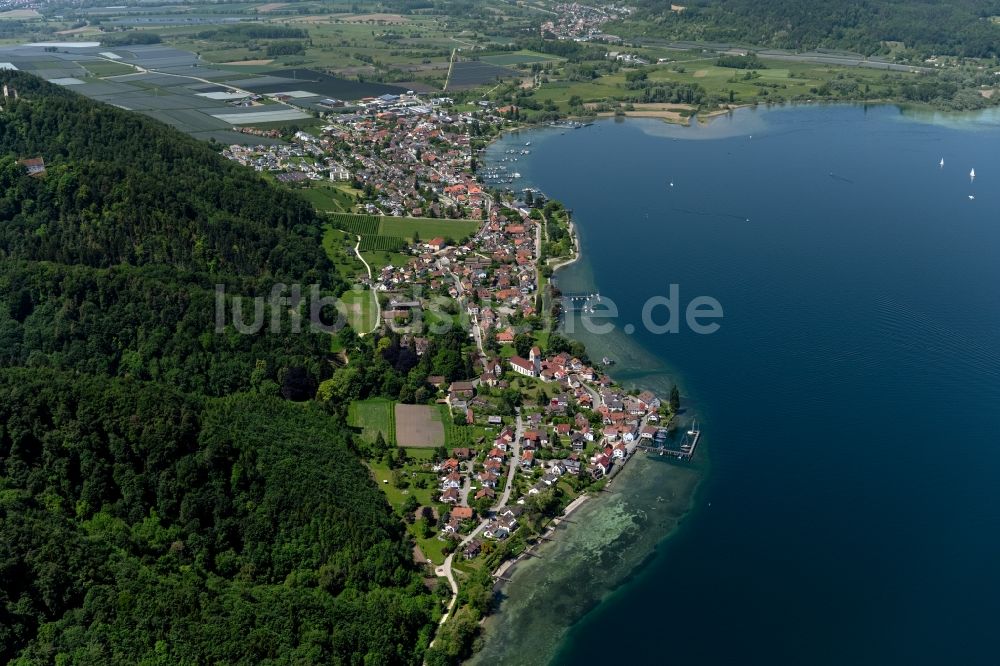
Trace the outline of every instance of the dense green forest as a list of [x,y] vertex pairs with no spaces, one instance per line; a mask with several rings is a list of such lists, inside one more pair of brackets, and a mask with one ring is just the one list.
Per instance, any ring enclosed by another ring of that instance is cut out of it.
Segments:
[[[668,4],[652,0],[639,0],[635,35],[644,34],[680,39],[743,44],[800,50],[818,48],[847,49],[869,55],[888,52],[885,42],[902,42],[909,48],[923,54],[942,54],[975,57],[996,57],[1000,51],[1000,26],[990,19],[1000,15],[1000,0],[925,0],[921,2],[906,0],[832,0],[826,3],[807,0],[693,0],[681,3],[686,8],[680,12],[670,11]],[[608,33],[632,35],[631,30],[609,25]]]
[[[7,71],[2,80],[18,89],[21,101],[9,103],[0,117],[0,321],[0,361],[162,381],[187,390],[218,397],[266,380],[281,385],[291,368],[306,368],[315,383],[327,378],[331,368],[322,358],[330,340],[321,334],[240,336],[230,326],[224,335],[213,334],[215,285],[223,285],[229,295],[266,296],[275,282],[319,285],[325,292],[338,293],[345,289],[321,248],[321,224],[310,204],[215,154],[210,147],[144,117],[102,105],[29,76]],[[45,177],[29,177],[17,160],[42,156],[46,165]]]
[[[349,393],[413,393],[422,373],[445,367],[453,377],[466,372],[460,350],[436,349],[421,371],[412,350],[392,341],[375,359],[374,348],[345,329],[340,336],[358,354],[367,349],[372,369],[360,375],[340,372],[327,334],[291,331],[288,308],[278,304],[283,326],[275,333],[238,334],[231,323],[215,332],[216,284],[232,296],[267,296],[276,283],[316,284],[326,296],[344,290],[321,246],[321,222],[309,204],[163,124],[95,102],[19,72],[3,71],[0,82],[17,88],[20,100],[5,100],[0,118],[0,664],[238,663],[251,664],[419,664],[441,608],[415,568],[404,531],[360,461],[338,399],[312,400],[321,381],[347,385]],[[18,160],[44,158],[46,174],[31,177]]]
[[412,568],[400,525],[386,509],[383,497],[349,449],[346,435],[316,406],[248,395],[202,400],[154,384],[33,370],[0,370],[0,661],[20,664],[49,663],[62,654],[75,663],[275,663],[416,663],[414,646],[428,632],[433,603]]

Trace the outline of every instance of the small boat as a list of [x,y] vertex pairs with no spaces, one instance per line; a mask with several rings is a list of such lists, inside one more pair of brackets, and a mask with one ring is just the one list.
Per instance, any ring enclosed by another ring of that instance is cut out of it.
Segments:
[[975,198],[975,196],[973,195],[968,195],[968,197],[970,200],[974,200]]
[[670,181],[669,184],[670,187],[674,187],[674,182],[672,181]]
[[945,162],[943,157],[940,161],[939,165],[942,169],[943,167]]
[[970,181],[974,181],[976,176],[974,168],[970,171]]
[[602,358],[602,361],[603,365],[608,366],[612,365],[614,362],[613,360],[606,356]]
[[525,146],[529,146],[531,145],[531,141],[527,141],[525,144]]

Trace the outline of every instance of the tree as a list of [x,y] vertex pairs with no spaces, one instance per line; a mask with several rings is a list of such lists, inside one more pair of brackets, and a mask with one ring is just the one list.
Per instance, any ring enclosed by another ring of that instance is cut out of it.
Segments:
[[535,345],[534,337],[527,333],[519,333],[514,337],[513,345],[518,355],[526,358],[529,356],[531,348]]
[[373,444],[373,455],[380,458],[388,448],[388,446],[381,430],[377,434]]
[[672,413],[677,414],[680,408],[680,393],[678,388],[676,384],[672,386],[670,392],[669,401],[669,405]]
[[358,397],[360,376],[359,370],[354,366],[337,370],[331,378],[321,383],[317,392],[317,398],[323,401],[337,403],[345,406]]

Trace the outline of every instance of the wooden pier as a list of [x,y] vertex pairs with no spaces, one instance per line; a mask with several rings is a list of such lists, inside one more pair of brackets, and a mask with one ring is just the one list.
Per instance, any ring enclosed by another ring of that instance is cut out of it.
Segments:
[[593,309],[594,305],[601,302],[601,297],[599,293],[568,292],[560,294],[559,299],[562,305],[564,311],[584,311],[589,309]]
[[691,460],[695,453],[701,434],[700,430],[693,430],[688,432],[686,441],[681,445],[679,449],[669,449],[663,446],[653,445],[638,445],[635,449],[660,455],[667,455],[675,458],[679,460]]

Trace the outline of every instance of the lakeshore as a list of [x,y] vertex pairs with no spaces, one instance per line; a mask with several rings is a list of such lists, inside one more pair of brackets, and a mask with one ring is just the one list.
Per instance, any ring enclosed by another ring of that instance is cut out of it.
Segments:
[[[499,612],[485,618],[483,644],[470,663],[543,664],[554,658],[558,648],[557,639],[565,629],[549,632],[537,629],[538,614],[547,612],[544,606],[538,606],[539,587],[547,592],[545,600],[557,602],[565,619],[577,620],[610,596],[656,553],[659,546],[671,535],[694,506],[696,494],[709,466],[706,459],[693,463],[677,463],[674,458],[648,453],[638,440],[628,446],[628,452],[620,464],[615,466],[598,493],[581,495],[572,502],[521,555],[502,564],[493,574],[500,600]],[[618,560],[623,564],[580,597],[556,584],[559,575],[548,560],[574,564],[570,571],[580,572],[574,567],[588,567],[605,558]],[[579,229],[571,217],[568,226],[574,249],[572,257],[552,261],[553,281],[562,284],[568,270],[588,267]],[[520,649],[510,656],[498,655],[495,646],[508,644],[516,630],[507,618],[533,618],[530,643],[536,643],[530,650]],[[669,374],[661,374],[653,381],[620,381],[613,366],[605,370],[616,382],[632,389],[647,389],[665,397],[673,384]],[[628,359],[644,355],[641,349],[614,343],[614,351],[586,340],[588,352],[592,359],[611,354],[628,368]],[[533,128],[506,135],[508,143],[521,143],[526,136],[550,133],[560,128]],[[592,285],[573,276],[568,279],[574,288],[589,289]],[[490,150],[503,152],[504,136]],[[683,420],[689,422],[692,416],[689,410]],[[631,462],[636,457],[644,459],[642,463]],[[565,316],[576,317],[579,313],[568,312]]]

